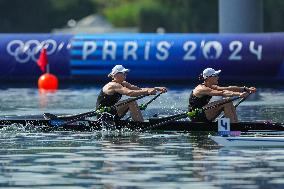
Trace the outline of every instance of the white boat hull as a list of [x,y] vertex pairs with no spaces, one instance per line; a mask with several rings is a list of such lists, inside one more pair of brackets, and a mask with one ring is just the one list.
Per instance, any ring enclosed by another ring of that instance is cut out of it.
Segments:
[[209,138],[216,142],[218,145],[228,147],[273,147],[284,147],[284,136],[259,136],[241,136],[235,137],[227,136],[229,137],[217,136],[209,136]]

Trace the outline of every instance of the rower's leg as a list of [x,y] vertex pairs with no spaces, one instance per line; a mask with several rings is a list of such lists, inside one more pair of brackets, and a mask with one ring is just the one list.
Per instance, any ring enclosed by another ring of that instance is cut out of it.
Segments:
[[205,111],[206,118],[211,121],[215,120],[221,113],[223,110],[223,106],[220,106],[218,107],[206,110]]
[[124,105],[117,107],[117,110],[118,116],[122,118],[127,112],[129,109],[131,117],[135,121],[142,121],[140,122],[144,121],[142,114],[138,105],[136,101],[135,102],[131,102],[125,105]]
[[130,113],[131,116],[134,121],[140,121],[140,122],[144,121],[141,111],[136,101],[129,103],[128,105]]
[[232,102],[226,104],[222,106],[224,106],[224,111],[225,117],[227,117],[231,119],[229,120],[233,123],[237,123],[238,122],[238,118],[236,112],[236,110]]
[[119,106],[115,109],[117,109],[117,113],[120,118],[124,117],[128,111],[129,109],[129,105],[127,104]]
[[[235,108],[232,102],[222,105],[215,108],[209,109],[205,111],[206,118],[209,120],[214,120],[220,115],[222,111],[224,111],[225,117],[230,118],[231,123],[238,122],[238,120]],[[221,100],[210,103],[204,107],[208,106],[211,106],[215,104],[217,104],[223,101],[225,99]]]
[[[234,123],[238,122],[238,120],[235,108],[232,102],[230,102],[215,108],[209,109],[205,111],[206,118],[209,120],[214,120],[219,116],[222,111],[224,111],[225,117],[230,118],[230,120],[233,124]],[[215,103],[217,102],[212,102]]]

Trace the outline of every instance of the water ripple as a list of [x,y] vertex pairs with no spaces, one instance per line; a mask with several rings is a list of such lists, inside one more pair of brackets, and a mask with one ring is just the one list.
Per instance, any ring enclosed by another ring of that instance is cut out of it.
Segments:
[[[209,189],[226,188],[232,189],[243,188],[252,189],[265,188],[284,188],[284,153],[283,149],[268,148],[240,149],[221,148],[207,138],[208,133],[143,133],[121,132],[59,132],[45,133],[37,132],[34,128],[26,129],[17,124],[0,131],[0,187],[13,188],[123,188],[205,188]],[[3,108],[2,113],[12,115],[39,114],[43,112],[58,112],[68,114],[82,112],[92,109],[98,92],[97,87],[87,89],[69,89],[61,90],[56,93],[41,96],[33,89],[10,89],[0,92],[0,97]],[[283,122],[284,104],[283,91],[275,90],[260,89],[258,95],[252,95],[249,100],[240,105],[238,112],[241,120],[271,120]],[[189,90],[180,89],[171,91],[152,103],[147,111],[142,113],[146,116],[151,116],[156,113],[167,115],[176,112],[185,111]],[[164,105],[171,101],[171,106]],[[20,93],[22,98],[18,98]]]

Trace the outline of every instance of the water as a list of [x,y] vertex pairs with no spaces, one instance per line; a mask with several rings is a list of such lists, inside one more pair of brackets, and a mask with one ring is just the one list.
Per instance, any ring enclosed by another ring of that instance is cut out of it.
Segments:
[[[208,133],[140,133],[98,132],[90,133],[62,132],[42,133],[35,130],[28,130],[15,126],[0,130],[0,187],[7,188],[136,188],[241,188],[284,188],[284,150],[280,148],[221,148],[207,138]],[[91,110],[94,106],[98,92],[98,88],[72,88],[61,90],[56,93],[40,95],[37,90],[28,88],[13,88],[0,90],[1,108],[1,115],[36,115],[44,112],[72,114]],[[238,109],[239,118],[244,121],[267,120],[283,122],[284,102],[284,90],[278,89],[261,88],[257,95],[253,95],[245,102],[240,105]],[[150,116],[156,113],[166,115],[181,112],[186,110],[187,99],[190,89],[176,88],[170,88],[169,92],[160,96],[157,100],[152,103],[144,113],[145,116]],[[146,99],[138,102],[145,102]]]

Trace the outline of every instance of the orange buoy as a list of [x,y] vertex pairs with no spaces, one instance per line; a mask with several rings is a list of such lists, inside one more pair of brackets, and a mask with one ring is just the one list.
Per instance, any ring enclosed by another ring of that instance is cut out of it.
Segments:
[[58,88],[58,80],[56,76],[52,74],[48,73],[44,73],[46,74],[41,75],[39,79],[38,80],[38,87],[40,91],[56,91]]

